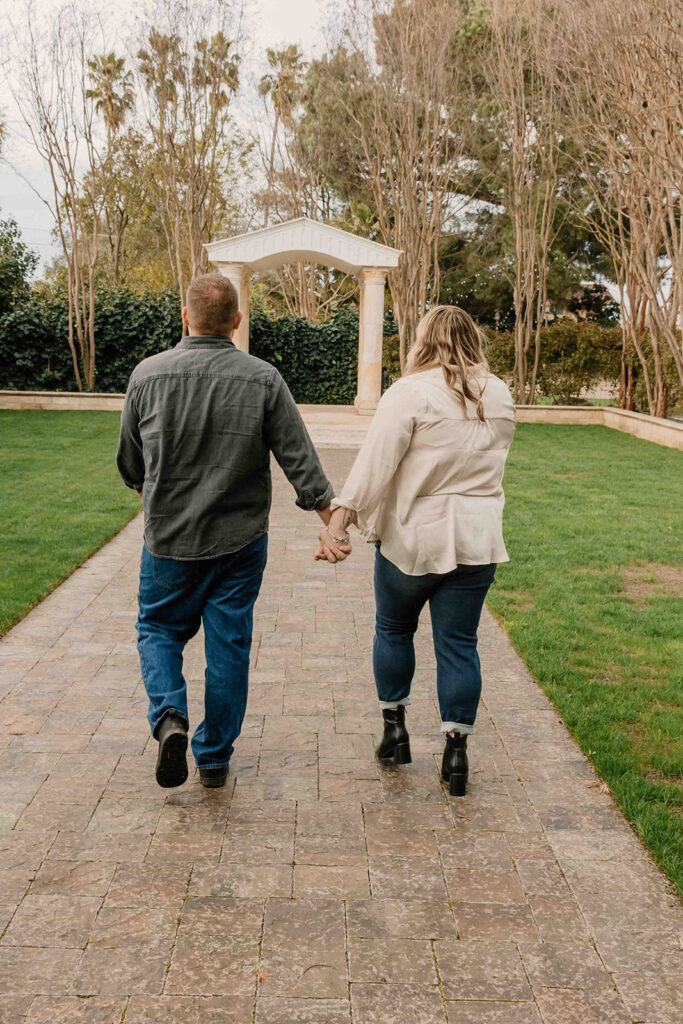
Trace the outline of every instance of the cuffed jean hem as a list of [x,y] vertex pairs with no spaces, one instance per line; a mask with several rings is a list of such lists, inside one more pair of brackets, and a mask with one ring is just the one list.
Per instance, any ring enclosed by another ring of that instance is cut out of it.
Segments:
[[456,732],[462,734],[472,734],[474,730],[474,725],[466,723],[459,723],[448,721],[441,723],[441,732]]
[[406,706],[411,704],[411,700],[409,696],[395,701],[385,701],[379,700],[378,702],[381,710],[388,709],[395,709],[400,706]]
[[222,763],[200,764],[195,761],[196,767],[199,769],[220,769],[229,767],[229,761]]
[[189,731],[189,721],[185,713],[173,707],[165,709],[162,715],[156,723],[152,731],[153,738],[157,739],[157,733],[164,719],[170,713],[176,714],[183,722],[187,730]]

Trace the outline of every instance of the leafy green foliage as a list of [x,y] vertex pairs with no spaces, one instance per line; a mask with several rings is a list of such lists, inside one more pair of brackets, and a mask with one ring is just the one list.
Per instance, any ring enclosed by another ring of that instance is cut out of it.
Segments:
[[[328,322],[316,325],[297,315],[271,318],[256,309],[250,317],[250,351],[278,368],[298,402],[316,404],[352,404],[357,390],[358,315],[355,307],[340,307]],[[179,299],[173,291],[158,295],[141,295],[124,288],[100,291],[97,297],[95,331],[97,358],[96,390],[102,392],[123,392],[134,366],[145,357],[176,345],[181,336]],[[72,364],[67,342],[68,305],[63,293],[36,289],[31,299],[0,319],[0,388],[23,390],[74,390]],[[389,339],[397,332],[395,322],[388,316],[385,322],[385,336]],[[389,366],[393,368],[389,350]]]
[[[140,296],[125,289],[99,292],[96,305],[95,330],[97,361],[96,391],[124,391],[133,368],[144,357],[173,345],[180,339],[180,313],[178,297],[173,293]],[[30,299],[0,319],[0,387],[22,390],[75,390],[72,363],[67,341],[68,305],[64,293],[35,290]]]
[[[582,390],[604,381],[617,382],[620,373],[621,331],[619,327],[604,327],[592,321],[577,323],[567,320],[560,321],[541,330],[541,358],[538,377],[538,393],[558,404],[574,404],[579,402]],[[487,330],[488,343],[487,353],[491,367],[495,373],[505,377],[511,373],[514,363],[514,337],[512,332],[498,332]]]
[[13,218],[0,220],[0,315],[9,311],[23,298],[27,295],[29,288],[29,280],[38,265],[38,255],[23,242],[18,224]]

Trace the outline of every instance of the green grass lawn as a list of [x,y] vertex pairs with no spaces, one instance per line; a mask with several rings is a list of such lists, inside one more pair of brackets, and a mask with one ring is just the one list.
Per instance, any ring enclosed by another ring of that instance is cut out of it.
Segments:
[[114,463],[120,418],[115,412],[0,411],[0,514],[2,525],[0,532],[0,634],[8,629],[91,554],[124,525],[139,508],[139,499],[121,482]]
[[505,480],[506,497],[505,534],[511,562],[501,566],[488,600],[524,660],[610,788],[625,813],[673,882],[683,890],[683,454],[600,426],[520,425],[510,454]]

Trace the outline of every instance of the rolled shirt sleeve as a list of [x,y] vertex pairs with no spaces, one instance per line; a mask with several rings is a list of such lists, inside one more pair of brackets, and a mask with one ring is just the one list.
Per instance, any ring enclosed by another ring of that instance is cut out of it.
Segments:
[[139,427],[139,414],[135,403],[134,388],[131,378],[125,397],[122,413],[119,443],[116,462],[119,472],[126,486],[141,493],[143,487],[145,471],[142,444]]
[[339,496],[332,501],[332,508],[349,508],[357,513],[359,528],[365,533],[372,533],[371,515],[381,502],[386,490],[410,444],[421,408],[416,407],[415,395],[404,387],[403,381],[399,380],[386,391],[381,398],[363,443]]
[[296,505],[307,511],[327,508],[334,496],[334,491],[324,472],[317,453],[294,400],[284,380],[276,370],[273,382],[271,396],[265,411],[264,433],[266,442],[296,492]]

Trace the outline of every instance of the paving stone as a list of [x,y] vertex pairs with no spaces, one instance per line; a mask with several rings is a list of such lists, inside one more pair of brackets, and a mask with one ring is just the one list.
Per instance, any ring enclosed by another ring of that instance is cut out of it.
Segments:
[[17,830],[13,831],[0,832],[0,862],[3,871],[20,870],[28,875],[37,870],[53,844],[57,835],[56,830]]
[[263,937],[261,968],[266,977],[268,994],[320,998],[344,998],[348,993],[343,904],[338,900],[319,899],[279,900],[268,900]]
[[536,990],[535,994],[544,1024],[620,1024],[631,1024],[631,1018],[618,994],[613,990],[592,990],[581,992],[574,989],[548,988]]
[[352,984],[351,991],[354,1024],[403,1024],[407,1021],[414,1021],[423,1024],[445,1024],[446,1019],[442,999],[437,989],[412,988],[405,985],[384,985]]
[[679,1024],[683,1019],[683,974],[669,975],[653,971],[649,972],[619,972],[614,975],[616,986],[634,1021],[655,1021],[659,1024]]
[[249,997],[199,996],[167,996],[153,997],[141,995],[133,995],[126,1011],[126,1024],[248,1024],[252,1020],[254,999]]
[[91,928],[101,904],[101,899],[93,897],[54,895],[29,895],[23,899],[2,939],[3,946],[28,946],[39,947],[84,948]]
[[444,998],[462,1000],[532,1000],[532,994],[519,953],[511,942],[449,940],[440,940],[435,943],[435,950]]
[[348,927],[349,935],[365,938],[388,937],[415,939],[421,938],[432,939],[458,935],[452,911],[448,903],[420,900],[409,900],[373,899],[371,900],[349,900],[347,904]]
[[218,795],[214,801],[197,803],[172,803],[168,800],[161,810],[156,826],[156,834],[161,835],[171,833],[185,834],[195,832],[206,833],[211,832],[224,833],[230,809],[230,801],[221,790],[215,790]]
[[[229,810],[229,824],[261,824],[267,822],[275,822],[294,825],[296,819],[297,805],[294,800],[286,800],[282,801],[253,801],[244,803],[233,801]],[[316,802],[315,807],[320,807]]]
[[88,825],[88,831],[103,831],[108,833],[131,832],[154,833],[164,803],[164,797],[158,797],[151,799],[129,799],[109,798],[105,797],[98,804]]
[[220,857],[223,840],[222,834],[218,832],[201,833],[193,832],[188,834],[176,833],[158,833],[153,835],[145,858],[146,862],[172,863],[177,864],[181,862],[193,863],[198,860],[217,863]]
[[256,864],[292,864],[294,857],[294,826],[273,823],[261,824],[236,824],[230,823],[225,831],[221,856],[221,862]]
[[32,1000],[32,996],[3,996],[2,1003],[0,1006],[0,1024],[24,1024],[26,1017],[25,1015]]
[[116,864],[104,862],[55,860],[51,858],[43,863],[31,885],[30,891],[32,895],[45,894],[84,896],[105,896],[116,869]]
[[574,945],[582,943],[591,943],[591,937],[581,912],[572,896],[563,897],[539,895],[529,895],[528,901],[541,937],[544,942],[568,945]]
[[7,996],[18,996],[25,997],[27,993],[43,994],[57,996],[67,993],[82,953],[80,949],[52,948],[32,948],[29,955],[24,948],[7,946],[4,942],[0,947],[0,990],[3,994],[3,1003]]
[[[446,1005],[449,1024],[549,1024],[544,1017],[542,1022],[538,1010],[534,1004],[527,1002],[510,1002],[448,1001]],[[581,1024],[586,1024],[581,1018],[576,1018],[575,1024],[581,1020]]]
[[435,829],[443,830],[452,828],[452,821],[445,801],[424,803],[414,802],[405,805],[397,804],[386,804],[374,805],[368,800],[364,800],[365,820],[368,827],[375,827],[389,829],[405,829],[409,830],[426,829],[430,830]]
[[121,997],[112,999],[94,998],[82,998],[75,996],[56,998],[48,996],[37,996],[31,1004],[30,1009],[25,1019],[25,1024],[119,1024],[127,1001]]
[[367,851],[370,856],[429,857],[437,857],[439,853],[434,833],[425,829],[388,829],[378,824],[371,824],[366,826]]
[[93,814],[96,804],[96,800],[86,803],[57,803],[51,800],[40,800],[36,797],[16,821],[16,828],[20,830],[55,829],[71,831],[81,831],[85,829]]
[[571,896],[567,882],[558,864],[554,859],[546,858],[515,858],[515,867],[525,893],[537,895],[557,896],[567,898]]
[[256,1024],[350,1024],[350,1004],[348,999],[290,998],[280,998],[263,995],[258,998],[256,1013]]
[[198,943],[195,936],[183,934],[179,935],[173,953],[165,991],[171,994],[197,995],[211,992],[216,995],[234,995],[248,997],[255,992],[259,959],[258,940],[253,940],[248,944],[240,945],[229,941],[229,936],[222,932],[222,941],[204,942]]
[[415,899],[438,900],[447,898],[446,888],[440,862],[436,857],[419,857],[379,856],[369,858],[370,880],[373,897],[379,899]]
[[368,870],[365,865],[301,865],[297,864],[294,869],[294,897],[335,897],[344,898],[355,897],[362,898],[370,896]]
[[111,908],[117,907],[168,906],[179,907],[185,895],[190,874],[190,868],[185,865],[168,865],[161,866],[153,864],[123,864],[118,867],[106,898],[106,905]]
[[336,801],[333,809],[317,803],[299,803],[297,810],[297,836],[318,836],[322,835],[335,836],[363,836],[363,825],[362,808],[360,802],[353,802],[346,804]]
[[297,865],[359,866],[365,866],[367,871],[367,851],[365,843],[362,837],[346,836],[341,844],[338,836],[323,835],[319,836],[297,835],[295,847],[295,861]]
[[515,871],[491,871],[485,868],[461,868],[445,866],[444,871],[448,891],[453,900],[474,903],[525,903],[525,896],[519,877]]
[[539,941],[539,934],[529,907],[525,905],[485,903],[474,903],[454,902],[453,909],[461,939],[470,940],[481,940],[494,939],[515,942],[527,941],[534,942]]
[[437,984],[437,979],[431,943],[427,939],[419,940],[384,938],[363,939],[351,936],[348,943],[349,966],[351,982],[363,983],[403,984],[418,987],[431,987]]
[[115,996],[122,994],[145,993],[158,996],[163,990],[168,960],[168,950],[129,945],[125,947],[117,947],[115,953],[109,948],[88,947],[83,954],[70,989],[70,993],[84,996],[94,995]]
[[48,860],[75,861],[100,861],[108,863],[115,849],[117,863],[142,863],[150,844],[151,836],[132,833],[119,833],[114,835],[97,832],[82,832],[64,831],[59,833],[48,853]]
[[189,891],[190,895],[205,896],[264,898],[269,897],[288,897],[292,896],[293,869],[290,865],[225,863],[217,865],[200,862],[194,865]]
[[605,988],[613,989],[613,982],[593,947],[588,945],[568,947],[547,942],[539,944],[520,943],[520,951],[528,977],[534,989],[546,987],[571,988],[586,990]]
[[98,915],[89,937],[88,948],[113,949],[117,950],[129,946],[138,946],[156,950],[167,951],[171,948],[178,926],[178,914],[173,907],[157,908],[112,908],[104,906]]

